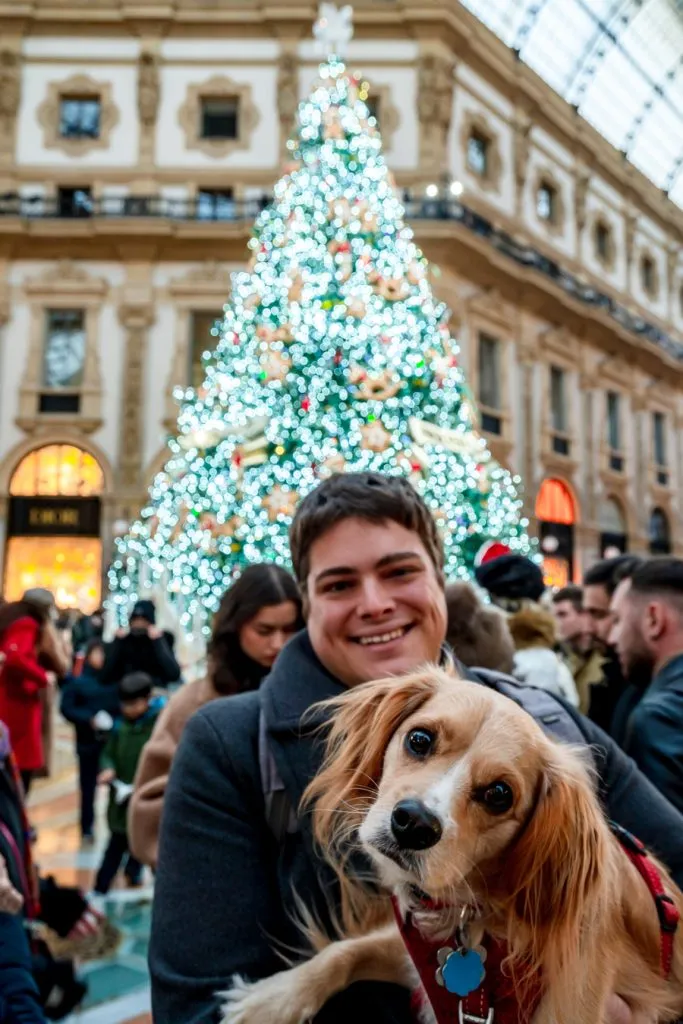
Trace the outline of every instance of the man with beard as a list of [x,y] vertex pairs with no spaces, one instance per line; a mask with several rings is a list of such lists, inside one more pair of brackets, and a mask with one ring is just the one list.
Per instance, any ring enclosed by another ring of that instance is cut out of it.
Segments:
[[612,599],[611,612],[613,621],[609,640],[616,648],[624,674],[628,681],[643,691],[642,697],[628,719],[623,744],[625,750],[636,762],[641,770],[678,810],[683,810],[683,560],[671,557],[660,557],[645,562],[619,584]]
[[620,581],[629,576],[641,563],[641,558],[629,555],[622,555],[596,563],[585,573],[583,584],[583,609],[594,646],[603,654],[602,669],[602,678],[591,686],[590,699],[586,713],[588,717],[611,736],[615,711],[627,687],[616,653],[609,641],[613,621],[610,605],[611,600]]

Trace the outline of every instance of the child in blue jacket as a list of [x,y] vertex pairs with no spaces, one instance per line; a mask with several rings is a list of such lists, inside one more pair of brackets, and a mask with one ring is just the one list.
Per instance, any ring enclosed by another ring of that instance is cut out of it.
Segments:
[[101,639],[93,639],[87,646],[82,672],[80,676],[68,678],[63,689],[61,703],[61,712],[66,719],[75,725],[76,751],[78,760],[81,801],[81,839],[86,843],[93,842],[94,814],[94,805],[100,758],[110,731],[120,711],[120,705],[117,686],[109,684],[103,684],[100,679],[105,660],[105,647]]

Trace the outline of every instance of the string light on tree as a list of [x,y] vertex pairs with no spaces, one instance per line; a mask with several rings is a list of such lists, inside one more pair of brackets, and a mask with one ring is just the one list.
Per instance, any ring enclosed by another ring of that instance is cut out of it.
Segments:
[[[170,440],[170,461],[155,481],[144,514],[121,542],[110,572],[110,588],[122,615],[137,592],[156,586],[173,596],[185,623],[214,610],[227,585],[244,564],[261,559],[289,563],[288,528],[298,500],[332,472],[369,471],[407,475],[440,518],[449,576],[467,576],[484,541],[499,540],[517,551],[529,551],[515,480],[495,462],[478,431],[476,407],[458,364],[457,346],[449,332],[449,311],[432,294],[428,264],[415,245],[382,155],[381,137],[364,102],[363,78],[349,74],[337,55],[323,63],[311,96],[301,104],[289,169],[276,186],[273,204],[259,215],[250,244],[249,268],[235,275],[216,350],[206,365],[206,378],[200,390],[182,389],[177,436]],[[338,47],[349,45],[350,13],[324,4],[315,34]]]

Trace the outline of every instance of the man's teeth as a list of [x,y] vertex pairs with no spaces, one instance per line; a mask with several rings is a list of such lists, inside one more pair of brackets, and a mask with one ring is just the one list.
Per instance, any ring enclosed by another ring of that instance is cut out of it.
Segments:
[[359,638],[359,643],[362,645],[369,645],[387,643],[393,640],[401,638],[406,633],[406,628],[402,627],[391,632],[385,634],[369,637],[363,637]]

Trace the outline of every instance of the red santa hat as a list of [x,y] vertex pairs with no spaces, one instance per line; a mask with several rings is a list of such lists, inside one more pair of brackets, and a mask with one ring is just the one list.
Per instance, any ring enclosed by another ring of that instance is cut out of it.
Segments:
[[500,557],[511,554],[511,548],[502,542],[494,540],[489,540],[479,550],[475,558],[475,567],[479,567]]

